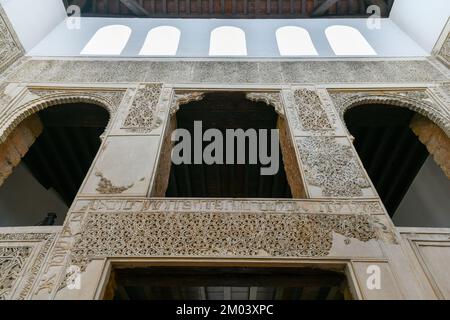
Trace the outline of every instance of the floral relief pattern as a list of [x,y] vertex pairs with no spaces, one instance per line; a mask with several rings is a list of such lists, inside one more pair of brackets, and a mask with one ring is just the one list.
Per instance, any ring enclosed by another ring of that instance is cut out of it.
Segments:
[[162,84],[147,84],[138,90],[135,96],[127,116],[122,127],[125,129],[129,129],[133,131],[142,131],[147,132],[159,126],[156,115],[158,103],[162,88]]
[[333,137],[306,137],[297,139],[301,159],[304,166],[306,180],[308,184],[321,188],[323,196],[332,197],[360,197],[363,195],[362,190],[371,186],[356,157],[351,147],[340,143]]
[[366,214],[344,215],[260,213],[216,213],[180,212],[138,213],[122,212],[120,213],[88,213],[80,234],[71,252],[71,263],[80,266],[83,270],[90,258],[115,257],[183,256],[271,256],[275,257],[320,256],[328,255],[332,246],[334,232],[344,236],[366,242],[372,239],[377,239],[377,231],[371,221],[371,216]]
[[316,91],[307,89],[300,89],[294,91],[294,98],[297,110],[297,113],[301,121],[303,128],[309,130],[332,130],[333,127],[324,109],[322,102],[319,97]]

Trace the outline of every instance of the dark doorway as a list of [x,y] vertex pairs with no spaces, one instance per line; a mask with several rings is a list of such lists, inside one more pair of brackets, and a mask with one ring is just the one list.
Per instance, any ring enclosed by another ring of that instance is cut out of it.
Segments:
[[184,268],[180,267],[153,267],[149,268],[115,269],[112,274],[112,280],[110,284],[114,284],[113,293],[113,299],[118,300],[218,300],[344,300],[344,292],[348,292],[346,278],[344,273],[304,268],[244,268],[238,267],[228,268],[218,267],[214,268],[209,267]]

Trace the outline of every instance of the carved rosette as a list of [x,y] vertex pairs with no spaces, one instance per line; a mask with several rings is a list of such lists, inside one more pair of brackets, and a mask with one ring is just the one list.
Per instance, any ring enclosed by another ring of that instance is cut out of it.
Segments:
[[122,127],[133,132],[148,132],[160,126],[161,122],[157,116],[157,112],[158,104],[162,89],[162,84],[157,83],[155,84],[146,84],[138,89]]
[[172,116],[178,111],[180,106],[194,101],[201,101],[204,97],[205,93],[203,92],[191,91],[176,91],[173,96],[171,105],[170,106],[169,115]]
[[350,108],[360,105],[373,103],[391,105],[408,108],[427,117],[438,125],[450,136],[450,114],[449,110],[444,108],[433,100],[424,90],[416,90],[412,91],[358,91],[350,92],[346,91],[340,92],[333,91],[329,92],[335,106],[344,124],[344,112]]
[[309,137],[297,138],[296,142],[300,152],[300,156],[304,169],[307,184],[318,187],[322,190],[322,195],[328,197],[359,197],[363,196],[362,188],[363,189],[372,187],[356,157],[350,145],[345,145],[338,142],[334,137],[311,136]]
[[283,104],[281,98],[280,92],[250,92],[246,94],[246,98],[251,101],[258,102],[263,102],[270,106],[272,106],[278,114],[284,117],[284,111]]
[[17,59],[22,55],[22,48],[19,43],[16,39],[7,19],[6,15],[0,5],[0,74],[8,67]]

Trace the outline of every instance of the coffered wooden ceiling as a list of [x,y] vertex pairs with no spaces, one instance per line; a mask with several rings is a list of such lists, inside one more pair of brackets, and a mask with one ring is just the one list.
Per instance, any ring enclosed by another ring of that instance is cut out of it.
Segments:
[[358,18],[370,16],[366,11],[370,5],[379,5],[383,17],[388,17],[394,0],[63,0],[66,7],[73,5],[77,5],[81,8],[82,16],[99,17],[142,17],[165,18],[316,18],[327,17]]

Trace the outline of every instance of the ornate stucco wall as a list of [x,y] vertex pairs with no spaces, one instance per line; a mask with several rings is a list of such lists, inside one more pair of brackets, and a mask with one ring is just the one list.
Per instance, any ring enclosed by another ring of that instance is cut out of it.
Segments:
[[[337,266],[346,272],[354,298],[363,299],[450,298],[439,269],[430,270],[435,252],[426,252],[428,260],[420,259],[421,249],[411,247],[408,230],[398,231],[391,222],[352,144],[352,140],[341,117],[345,110],[359,104],[375,102],[410,108],[433,121],[450,137],[450,71],[436,59],[388,59],[260,61],[205,61],[47,60],[24,58],[6,71],[0,84],[0,139],[4,143],[14,128],[29,115],[42,109],[69,102],[91,102],[105,107],[112,117],[102,137],[103,143],[61,228],[0,228],[0,268],[14,270],[12,277],[0,278],[3,288],[0,298],[49,299],[78,298],[94,299],[102,297],[110,268],[116,263],[140,265],[202,263],[221,265],[231,262],[244,264],[311,264],[322,267]],[[196,99],[209,90],[234,90],[246,92],[249,99],[264,101],[273,106],[286,123],[286,137],[295,146],[292,156],[296,161],[299,182],[305,199],[288,200],[220,199],[175,199],[151,198],[162,169],[160,157],[170,120],[180,104]],[[370,291],[366,285],[368,265],[376,264],[382,272],[382,289]],[[440,230],[439,235],[430,235],[430,244],[448,254],[450,230]],[[71,266],[82,271],[82,289],[69,290],[66,280],[72,276]],[[23,262],[16,267],[12,255]],[[429,241],[425,232],[420,241]],[[26,246],[28,238],[35,246]],[[430,274],[439,280],[429,280]]]

